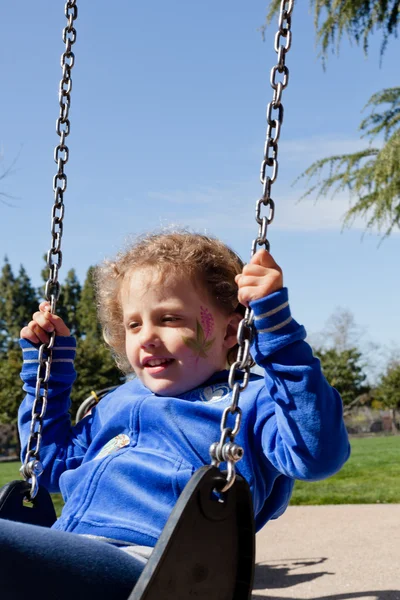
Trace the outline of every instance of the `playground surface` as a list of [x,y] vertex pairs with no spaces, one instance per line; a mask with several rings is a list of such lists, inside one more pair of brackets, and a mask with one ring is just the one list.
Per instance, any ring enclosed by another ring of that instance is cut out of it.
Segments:
[[282,517],[269,523],[257,536],[256,567],[253,600],[301,599],[320,600],[400,600],[400,504],[370,505],[296,506],[290,507]]

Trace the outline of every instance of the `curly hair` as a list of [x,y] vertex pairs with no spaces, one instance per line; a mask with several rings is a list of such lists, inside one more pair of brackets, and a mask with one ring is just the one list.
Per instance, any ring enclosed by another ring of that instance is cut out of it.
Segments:
[[[163,233],[152,233],[137,239],[135,243],[118,254],[114,260],[106,260],[95,268],[94,275],[98,313],[105,341],[110,347],[118,367],[126,374],[132,372],[125,350],[125,333],[120,291],[125,280],[134,269],[150,267],[158,270],[163,281],[170,276],[189,277],[195,286],[200,286],[207,291],[216,308],[227,314],[235,312],[244,315],[245,307],[238,303],[235,276],[242,271],[243,263],[237,254],[222,242],[212,237],[183,230]],[[231,363],[236,359],[237,345],[228,352],[228,362]]]

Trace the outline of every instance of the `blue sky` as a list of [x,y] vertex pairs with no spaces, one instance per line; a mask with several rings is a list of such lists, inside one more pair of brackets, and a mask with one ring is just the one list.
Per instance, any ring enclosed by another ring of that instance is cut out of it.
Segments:
[[[128,236],[174,223],[219,236],[247,259],[257,230],[253,208],[262,191],[258,178],[266,128],[265,109],[272,96],[268,75],[277,58],[272,46],[276,28],[275,21],[263,42],[259,29],[266,15],[267,1],[211,0],[195,3],[181,1],[138,3],[122,0],[112,4],[99,0],[94,3],[80,3],[71,108],[70,160],[66,167],[68,179],[61,279],[73,265],[82,280],[89,265],[115,253]],[[400,327],[398,262],[400,237],[397,232],[381,244],[377,233],[363,235],[363,222],[342,233],[341,217],[349,199],[343,196],[314,203],[313,199],[298,203],[303,187],[291,183],[313,160],[337,153],[351,152],[365,146],[358,133],[363,107],[372,93],[399,84],[393,64],[399,54],[400,40],[391,40],[380,68],[379,59],[380,35],[372,40],[368,60],[359,47],[344,40],[339,57],[330,56],[324,73],[315,44],[313,21],[306,2],[297,2],[293,20],[293,46],[287,58],[291,81],[283,96],[285,114],[279,149],[279,175],[273,194],[276,205],[276,219],[270,229],[271,251],[283,269],[294,315],[312,335],[322,330],[329,316],[342,307],[352,311],[358,324],[366,330],[365,339],[386,347],[400,344]],[[37,285],[43,256],[50,244],[49,222],[52,202],[53,150],[56,143],[55,122],[58,115],[57,93],[60,76],[61,32],[64,25],[63,2],[44,1],[32,7],[26,0],[3,4],[0,16],[0,139],[3,171],[19,156],[12,173],[1,182],[2,190],[14,196],[11,207],[0,204],[0,257],[7,255],[16,270],[22,262]]]

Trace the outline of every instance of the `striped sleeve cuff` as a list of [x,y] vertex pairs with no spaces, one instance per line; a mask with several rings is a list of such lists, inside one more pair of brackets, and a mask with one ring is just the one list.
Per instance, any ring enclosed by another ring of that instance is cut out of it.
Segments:
[[[74,373],[74,362],[76,351],[76,340],[72,337],[56,336],[52,354],[51,373],[55,372],[67,375]],[[37,370],[39,362],[38,357],[38,353],[40,345],[32,343],[25,339],[20,339],[20,345],[23,355],[23,365],[21,374],[24,379],[33,375],[36,377]]]
[[306,335],[304,327],[298,324],[293,318],[290,311],[287,287],[282,289],[262,299],[251,302],[250,306],[254,313],[254,324],[256,332],[255,339],[253,342],[253,356],[257,363],[278,350],[296,341],[305,339]]

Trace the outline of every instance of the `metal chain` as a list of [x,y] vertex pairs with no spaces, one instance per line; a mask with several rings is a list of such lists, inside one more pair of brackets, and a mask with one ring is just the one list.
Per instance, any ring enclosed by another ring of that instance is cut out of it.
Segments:
[[[64,193],[67,188],[67,177],[63,169],[69,158],[69,150],[66,144],[66,139],[70,132],[69,109],[70,111],[72,82],[71,73],[76,58],[72,51],[72,47],[76,40],[76,33],[74,22],[79,14],[75,0],[68,0],[65,5],[65,15],[68,21],[61,35],[66,48],[61,57],[62,76],[59,88],[59,96],[60,114],[56,122],[56,130],[60,140],[54,151],[54,159],[58,168],[57,172],[53,179],[54,202],[51,215],[51,246],[48,252],[46,261],[49,268],[49,275],[46,283],[44,296],[50,303],[50,310],[54,315],[60,292],[60,284],[58,280],[58,273],[62,263],[61,241],[63,230],[64,206]],[[43,343],[39,348],[37,377],[28,444],[24,463],[20,470],[26,481],[31,480],[31,488],[29,494],[29,499],[33,499],[37,495],[39,484],[39,478],[43,470],[39,455],[42,437],[43,423],[48,401],[48,388],[52,359],[52,351],[55,340],[55,332],[51,332],[48,343]]]
[[[289,70],[285,63],[286,53],[290,50],[292,37],[291,30],[291,17],[294,5],[294,0],[281,0],[279,22],[274,47],[278,57],[277,63],[271,70],[270,81],[273,92],[273,99],[268,105],[266,114],[267,122],[266,138],[260,176],[263,192],[262,197],[256,202],[256,221],[259,226],[258,236],[253,240],[251,252],[252,257],[259,247],[264,246],[269,252],[270,244],[267,238],[267,230],[274,217],[275,205],[271,195],[271,189],[278,176],[278,144],[284,113],[282,102],[282,92],[287,87],[289,79]],[[243,319],[239,325],[237,337],[238,351],[236,361],[231,365],[228,382],[232,392],[231,404],[224,410],[221,421],[221,436],[219,441],[212,444],[210,451],[213,465],[217,467],[223,462],[227,462],[227,473],[226,484],[221,491],[225,492],[234,484],[236,473],[236,463],[243,457],[244,451],[239,445],[235,444],[235,437],[239,433],[242,415],[239,405],[240,394],[248,385],[252,360],[250,352],[250,347],[253,335],[253,327],[254,315],[251,309],[247,308]],[[234,380],[237,369],[243,371],[243,378],[242,383]],[[267,215],[261,215],[262,207],[266,207]],[[234,421],[231,426],[228,422],[229,418]],[[281,45],[282,37],[286,44]],[[278,73],[282,78],[278,81]],[[266,170],[271,169],[270,175]]]

